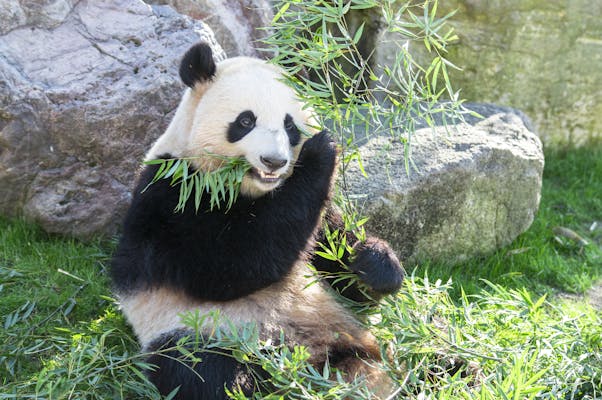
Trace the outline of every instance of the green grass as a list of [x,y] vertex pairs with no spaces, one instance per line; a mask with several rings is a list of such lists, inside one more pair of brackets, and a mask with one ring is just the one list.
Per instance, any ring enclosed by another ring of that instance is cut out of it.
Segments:
[[[602,223],[602,144],[594,144],[589,147],[567,151],[548,149],[540,211],[532,227],[509,246],[488,257],[472,260],[454,267],[433,263],[419,267],[396,298],[386,300],[377,312],[373,328],[382,343],[389,343],[394,357],[386,367],[399,384],[398,398],[467,399],[591,399],[602,396],[602,313],[577,300],[566,300],[553,295],[559,292],[584,293],[602,274],[602,227],[589,231],[594,222]],[[113,243],[100,241],[85,243],[48,235],[23,221],[0,219],[0,361],[0,398],[80,399],[159,398],[140,372],[147,369],[134,338],[111,298],[106,269]],[[251,336],[226,331],[221,339],[242,349],[237,355],[256,362],[275,375],[286,398],[340,398],[343,391],[353,391],[351,398],[361,398],[361,390],[350,384],[340,383],[336,386],[306,364],[304,353],[242,339]],[[553,229],[557,225],[573,230],[590,243],[584,246],[564,236],[556,238]],[[281,369],[284,361],[291,368]]]
[[137,363],[142,359],[136,354],[137,344],[123,318],[116,309],[110,291],[106,267],[114,244],[104,241],[83,243],[46,234],[38,228],[20,220],[0,219],[0,321],[2,328],[0,335],[0,398],[70,398],[74,399],[93,398],[125,398],[120,393],[143,393],[146,399],[154,395],[148,384],[142,390],[136,386],[144,383],[138,374],[144,365]]
[[107,280],[104,268],[108,253],[95,243],[83,244],[76,241],[50,237],[38,229],[21,221],[11,221],[0,218],[0,314],[4,330],[0,336],[0,379],[3,383],[15,376],[34,372],[40,369],[39,356],[52,353],[52,349],[48,349],[44,344],[45,338],[52,334],[56,327],[71,326],[79,320],[88,320],[107,306],[108,302],[101,296],[107,294]]

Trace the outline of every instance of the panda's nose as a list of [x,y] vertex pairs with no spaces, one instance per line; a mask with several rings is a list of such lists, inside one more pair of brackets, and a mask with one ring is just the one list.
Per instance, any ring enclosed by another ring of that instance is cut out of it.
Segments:
[[260,160],[264,165],[270,169],[270,171],[274,171],[286,165],[288,161],[285,159],[278,158],[274,157],[268,157],[260,156]]

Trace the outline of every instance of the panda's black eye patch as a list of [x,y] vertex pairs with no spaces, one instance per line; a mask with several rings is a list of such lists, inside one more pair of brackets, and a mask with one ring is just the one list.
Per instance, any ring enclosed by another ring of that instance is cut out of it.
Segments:
[[257,118],[252,111],[248,110],[240,113],[234,121],[230,123],[228,128],[227,135],[227,139],[231,144],[239,140],[240,140],[254,128],[256,123]]
[[299,143],[300,139],[300,132],[293,120],[292,116],[290,114],[286,114],[284,121],[284,128],[287,133],[291,146],[295,146]]

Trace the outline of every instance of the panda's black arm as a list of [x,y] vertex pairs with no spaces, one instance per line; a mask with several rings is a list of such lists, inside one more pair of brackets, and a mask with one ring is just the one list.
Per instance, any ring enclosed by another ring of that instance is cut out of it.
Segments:
[[[227,215],[227,227],[220,232],[213,250],[226,256],[213,265],[212,270],[218,272],[218,276],[213,277],[210,292],[213,299],[223,300],[242,296],[280,281],[291,269],[295,263],[308,261],[309,255],[312,249],[314,236],[323,210],[330,196],[336,160],[336,148],[329,136],[324,131],[307,140],[303,146],[292,174],[279,188],[257,199],[241,198]],[[224,273],[229,277],[226,281],[222,278]]]
[[293,173],[280,188],[260,198],[252,199],[241,196],[228,212],[221,210],[209,211],[206,202],[196,214],[192,205],[187,206],[184,213],[174,213],[173,208],[177,202],[178,191],[165,181],[156,182],[143,193],[139,192],[153,176],[152,168],[144,172],[124,225],[124,233],[113,262],[114,283],[129,282],[128,286],[154,286],[167,284],[183,289],[190,295],[199,299],[221,301],[245,296],[282,279],[296,262],[307,260],[322,210],[330,195],[336,157],[334,145],[326,134],[318,134],[305,143]]
[[[353,256],[349,251],[345,250],[340,260],[331,260],[315,254],[312,260],[312,265],[319,271],[324,273],[324,279],[343,296],[358,302],[368,302],[372,300],[377,300],[384,295],[396,292],[401,286],[405,274],[394,252],[385,241],[374,237],[368,236],[364,242],[359,241],[354,233],[345,230],[345,225],[340,211],[334,207],[330,207],[327,211],[324,220],[330,232],[344,232],[346,243],[353,248]],[[328,246],[325,230],[322,226],[317,235],[317,242]],[[355,277],[345,279],[343,274],[353,272]],[[317,243],[316,250],[322,250],[321,246]]]

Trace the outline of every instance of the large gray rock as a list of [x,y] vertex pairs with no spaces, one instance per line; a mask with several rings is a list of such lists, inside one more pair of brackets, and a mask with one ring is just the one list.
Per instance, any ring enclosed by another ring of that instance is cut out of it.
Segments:
[[346,182],[352,194],[358,198],[365,214],[371,217],[367,225],[369,229],[388,239],[403,260],[439,259],[452,262],[492,251],[509,243],[530,226],[538,209],[544,162],[541,143],[532,130],[528,119],[516,110],[494,106],[472,104],[470,108],[486,117],[481,120],[469,117],[466,124],[456,124],[448,127],[449,135],[443,127],[419,129],[412,137],[411,158],[415,166],[407,175],[405,168],[403,143],[382,136],[370,138],[360,149],[368,179],[364,178],[355,165],[346,172]]
[[45,230],[84,237],[96,232],[114,232],[129,201],[131,186],[142,155],[155,138],[162,133],[181,96],[182,88],[177,75],[178,61],[188,47],[201,39],[212,43],[217,54],[222,54],[209,27],[183,16],[164,6],[153,7],[137,0],[87,1],[12,1],[0,5],[0,110],[0,214],[20,214],[39,223]]
[[263,28],[268,27],[273,17],[271,0],[231,0],[227,1],[215,0],[144,0],[150,4],[156,4],[169,5],[179,12],[209,24],[213,29],[217,40],[225,51],[228,57],[242,55],[260,57],[264,56],[259,50],[265,47],[261,42],[270,32]]

